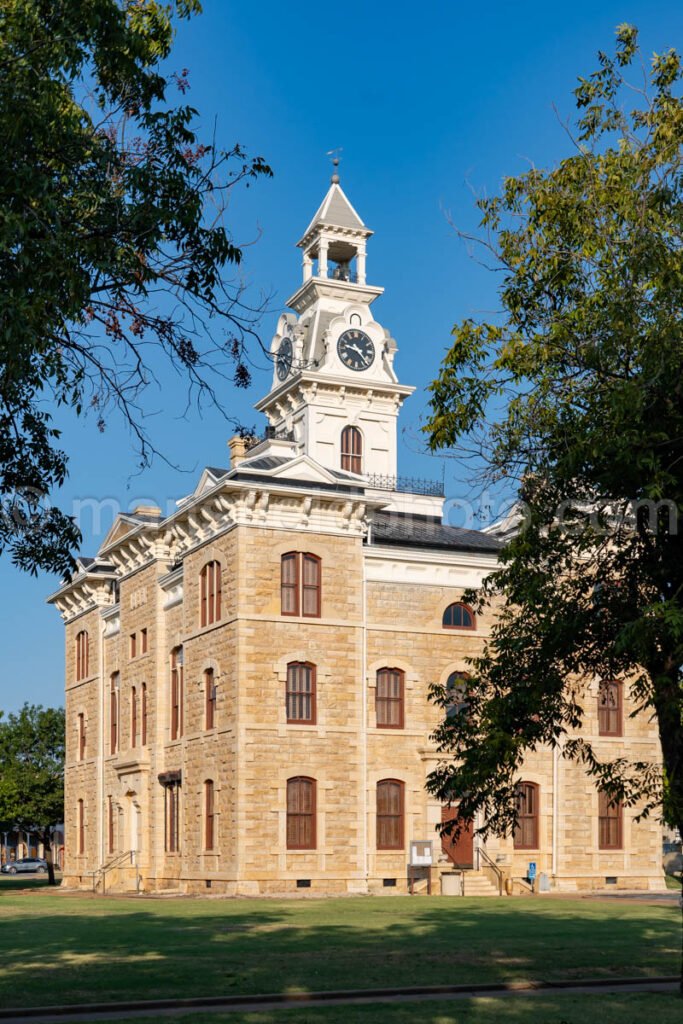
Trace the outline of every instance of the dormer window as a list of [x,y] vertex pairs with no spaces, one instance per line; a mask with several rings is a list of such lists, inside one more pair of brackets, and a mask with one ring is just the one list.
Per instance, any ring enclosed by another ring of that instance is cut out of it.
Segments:
[[360,430],[354,426],[347,426],[342,430],[341,441],[341,469],[350,472],[358,474],[362,474],[362,435]]

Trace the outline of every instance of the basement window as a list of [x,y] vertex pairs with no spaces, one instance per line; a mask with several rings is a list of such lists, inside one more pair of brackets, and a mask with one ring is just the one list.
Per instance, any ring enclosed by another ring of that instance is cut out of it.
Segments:
[[383,887],[396,887],[397,882],[396,878],[383,878]]
[[210,879],[206,879],[205,881],[205,885],[207,889],[210,889],[212,886],[212,880]]
[[296,884],[296,888],[311,888],[311,879],[297,879]]
[[608,885],[616,885],[618,880],[617,876],[606,876],[605,879],[605,884]]

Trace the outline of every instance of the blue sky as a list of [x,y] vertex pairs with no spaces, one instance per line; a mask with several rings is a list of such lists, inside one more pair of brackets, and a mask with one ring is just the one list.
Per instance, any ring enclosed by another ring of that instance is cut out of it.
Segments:
[[[326,191],[330,170],[325,151],[342,146],[341,184],[366,223],[375,231],[368,250],[368,279],[387,288],[374,307],[379,320],[389,327],[400,345],[396,364],[401,380],[419,389],[403,410],[399,466],[406,473],[440,479],[443,462],[422,452],[418,426],[426,404],[424,387],[435,377],[455,321],[496,310],[496,278],[474,262],[448,222],[469,230],[476,228],[475,194],[495,192],[504,176],[521,172],[530,162],[546,167],[569,153],[569,144],[553,109],[570,116],[576,76],[595,70],[597,49],[612,50],[615,25],[625,20],[639,25],[644,52],[683,46],[683,5],[672,2],[492,2],[481,4],[427,0],[420,4],[383,0],[308,5],[261,0],[258,4],[205,0],[205,14],[180,27],[172,69],[189,68],[191,88],[187,98],[200,112],[202,125],[226,148],[238,141],[251,153],[265,156],[276,176],[233,195],[229,216],[237,241],[248,242],[244,271],[253,295],[269,294],[272,310],[260,327],[268,343],[279,311],[300,281],[300,253],[294,246]],[[111,522],[111,510],[153,500],[164,509],[192,488],[203,465],[226,465],[229,426],[215,409],[184,416],[179,381],[169,373],[145,399],[150,435],[175,467],[161,461],[137,476],[135,454],[125,428],[112,416],[103,435],[92,421],[63,420],[64,444],[71,454],[70,477],[57,499],[69,512],[88,499],[107,500],[98,524],[85,515],[83,554],[93,554]],[[57,612],[43,603],[58,581],[51,577],[28,578],[0,558],[0,637],[4,654],[0,709],[14,710],[27,700],[52,706],[63,702],[63,628]],[[269,387],[270,373],[262,360],[249,393],[224,390],[224,409],[250,423],[257,418],[249,408]],[[455,499],[470,494],[464,468],[450,460],[445,464],[446,494]]]

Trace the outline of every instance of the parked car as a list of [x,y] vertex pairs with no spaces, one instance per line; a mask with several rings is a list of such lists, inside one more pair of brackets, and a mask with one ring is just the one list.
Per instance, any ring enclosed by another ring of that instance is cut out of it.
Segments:
[[5,874],[28,873],[47,873],[47,864],[44,859],[33,857],[27,857],[15,861],[4,864],[0,870]]

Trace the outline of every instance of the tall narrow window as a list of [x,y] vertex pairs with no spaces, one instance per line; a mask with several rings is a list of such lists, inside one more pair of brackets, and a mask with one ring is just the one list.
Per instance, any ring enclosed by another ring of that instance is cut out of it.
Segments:
[[622,684],[618,681],[600,682],[598,698],[598,712],[599,734],[605,736],[621,736],[623,732],[623,702],[622,698],[623,690]]
[[75,641],[75,677],[77,681],[87,678],[89,674],[89,639],[87,631],[83,630],[77,634]]
[[351,426],[347,426],[342,430],[341,439],[341,469],[358,474],[362,474],[362,436],[360,431],[357,427]]
[[84,803],[82,799],[79,799],[77,803],[77,851],[80,856],[85,853],[85,833],[84,810]]
[[147,745],[147,732],[148,714],[147,691],[146,683],[143,682],[141,686],[141,744],[143,747]]
[[148,649],[148,632],[147,628],[142,628],[140,632],[140,654],[146,654]]
[[174,853],[180,851],[180,792],[181,786],[180,781],[171,781],[164,784],[165,808],[165,852]]
[[184,688],[183,667],[183,648],[180,646],[173,649],[171,656],[171,719],[170,726],[171,740],[175,740],[183,736],[183,692]]
[[392,779],[378,781],[376,793],[377,850],[404,850],[404,782]]
[[288,723],[316,724],[316,679],[315,666],[309,663],[298,663],[290,663],[287,667],[287,681],[286,704],[287,719]]
[[401,670],[393,668],[385,668],[377,671],[376,682],[376,721],[377,727],[399,729],[404,727],[404,674]]
[[110,681],[110,754],[116,754],[118,750],[119,738],[119,707],[120,685],[120,677],[118,672],[111,674]]
[[321,617],[321,597],[322,571],[320,558],[312,553],[288,552],[281,557],[281,615]]
[[86,748],[86,732],[85,717],[84,713],[79,713],[77,720],[78,725],[77,730],[77,759],[80,761],[84,760]]
[[214,848],[214,841],[215,837],[214,832],[215,817],[214,806],[214,784],[212,780],[206,780],[204,784],[205,816],[205,851],[212,851]]
[[217,693],[213,669],[207,669],[204,674],[205,696],[205,727],[207,731],[215,728],[216,718]]
[[447,607],[443,614],[442,623],[443,628],[465,630],[470,630],[475,628],[475,617],[473,611],[466,605],[460,602],[451,604]]
[[316,849],[316,783],[314,779],[305,777],[295,777],[287,780],[287,849],[297,850]]
[[518,814],[518,823],[514,833],[513,844],[515,849],[538,849],[539,845],[539,788],[536,784],[528,782],[521,782],[517,788]]
[[137,651],[137,633],[132,633],[129,638],[130,654],[130,658],[133,659],[136,657]]
[[302,557],[302,615],[306,617],[320,617],[321,613],[321,561],[317,556],[305,552]]
[[138,701],[137,688],[132,685],[131,690],[131,748],[136,748],[138,739]]
[[462,716],[466,722],[469,710],[469,702],[467,698],[468,690],[469,678],[466,673],[455,671],[449,675],[446,684],[446,695],[447,699],[446,712],[447,718],[452,719]]
[[200,572],[200,626],[207,626],[219,620],[221,616],[221,566],[218,561],[214,560],[207,563]]
[[612,801],[606,792],[599,791],[599,849],[606,850],[617,850],[622,848],[622,831],[623,809],[620,800]]
[[115,851],[115,832],[114,807],[112,799],[110,795],[108,798],[108,852],[111,856]]

